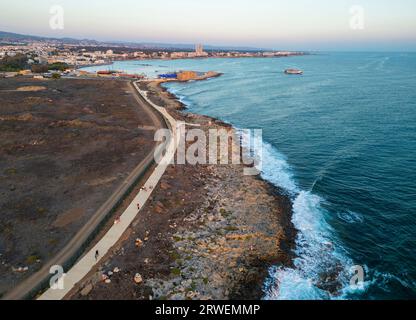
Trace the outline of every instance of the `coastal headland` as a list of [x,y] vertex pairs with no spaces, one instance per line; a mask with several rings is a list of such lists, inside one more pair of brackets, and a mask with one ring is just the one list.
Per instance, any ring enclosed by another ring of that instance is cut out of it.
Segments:
[[[244,176],[243,165],[225,165],[170,165],[145,206],[123,237],[98,267],[94,268],[66,298],[71,299],[258,299],[263,297],[263,284],[271,265],[291,265],[291,253],[295,232],[291,222],[291,201],[273,186],[257,176]],[[139,86],[155,104],[166,108],[176,120],[199,126],[204,130],[215,128],[233,130],[231,126],[216,119],[187,112],[186,107],[161,86],[163,81],[140,81]]]

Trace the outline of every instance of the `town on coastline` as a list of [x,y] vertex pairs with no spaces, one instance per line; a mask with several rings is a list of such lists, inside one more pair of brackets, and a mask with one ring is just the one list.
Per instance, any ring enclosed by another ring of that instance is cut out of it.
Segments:
[[[29,74],[0,79],[0,97],[5,107],[0,116],[2,131],[8,142],[0,155],[6,159],[0,167],[4,173],[5,203],[9,209],[0,224],[8,226],[2,232],[7,235],[6,253],[2,255],[1,273],[5,275],[0,283],[0,296],[4,299],[62,299],[48,291],[44,281],[49,278],[50,266],[61,265],[79,280],[65,292],[65,299],[138,299],[142,300],[187,299],[260,299],[263,295],[263,284],[272,263],[290,265],[294,233],[290,220],[290,200],[272,185],[256,176],[244,176],[245,164],[211,165],[169,165],[156,181],[152,176],[160,167],[152,165],[155,131],[164,128],[169,118],[188,124],[185,135],[196,126],[207,135],[211,129],[232,134],[234,128],[217,119],[190,113],[177,98],[160,85],[164,81],[202,80],[222,75],[214,72],[183,71],[159,75],[159,79],[147,79],[143,81],[128,81],[107,71],[78,77],[71,77],[63,71],[52,70],[53,77],[63,75],[59,81],[49,81],[45,73],[34,73],[29,69]],[[92,256],[93,260],[88,263],[88,275],[78,274],[74,260]],[[105,249],[111,233],[122,225],[126,227],[110,250]],[[25,213],[24,218],[14,219],[20,211]],[[52,189],[55,196],[51,199],[45,197]],[[149,195],[147,200],[140,200],[144,193]],[[13,244],[17,242],[22,245],[16,250]],[[33,223],[33,207],[37,216]],[[32,234],[24,233],[30,226]],[[63,62],[49,61],[59,66]],[[158,109],[165,113],[155,114]]]
[[211,58],[233,58],[254,57],[263,58],[292,56],[305,54],[304,52],[284,51],[262,51],[230,50],[205,50],[202,44],[195,45],[195,50],[189,49],[146,47],[139,48],[135,46],[122,45],[118,46],[101,44],[81,43],[64,43],[46,40],[24,41],[16,40],[0,44],[0,77],[6,78],[22,75],[31,76],[37,79],[67,76],[81,76],[120,77],[140,79],[145,76],[141,74],[127,74],[122,71],[105,69],[100,72],[92,74],[80,69],[89,66],[109,66],[115,61],[125,60],[178,59]]

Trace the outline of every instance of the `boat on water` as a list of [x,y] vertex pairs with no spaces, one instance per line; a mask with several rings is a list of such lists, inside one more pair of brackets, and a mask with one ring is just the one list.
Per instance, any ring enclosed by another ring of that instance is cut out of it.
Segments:
[[302,75],[303,73],[303,71],[298,69],[287,69],[283,72],[286,74],[297,75]]

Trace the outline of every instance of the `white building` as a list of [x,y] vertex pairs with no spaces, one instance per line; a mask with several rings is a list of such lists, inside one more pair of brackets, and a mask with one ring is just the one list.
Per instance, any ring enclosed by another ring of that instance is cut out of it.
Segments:
[[203,45],[201,44],[197,44],[195,47],[195,56],[198,57],[203,57],[208,55],[208,53],[204,52],[203,47]]

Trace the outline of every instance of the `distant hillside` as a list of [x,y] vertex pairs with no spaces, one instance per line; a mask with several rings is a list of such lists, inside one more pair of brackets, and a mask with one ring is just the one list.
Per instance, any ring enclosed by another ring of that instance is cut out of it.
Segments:
[[93,40],[85,39],[79,40],[81,39],[67,38],[57,38],[40,36],[30,35],[26,35],[8,32],[0,31],[0,42],[11,42],[38,41],[49,41],[53,42],[62,43],[75,44],[88,43],[92,45],[96,45],[100,43],[100,42]]
[[[114,41],[104,42],[88,39],[62,38],[45,37],[43,36],[26,35],[8,32],[0,31],[0,43],[18,42],[22,43],[34,41],[45,41],[54,42],[62,44],[67,44],[97,46],[123,46],[140,49],[166,49],[193,50],[195,46],[194,44],[180,44],[158,43],[144,43],[130,42]],[[221,46],[206,45],[204,48],[209,51],[213,50],[236,51],[264,51],[264,49],[249,47]]]
[[26,35],[19,34],[8,32],[0,31],[0,40],[24,40],[28,39],[33,40],[38,40],[42,38],[42,37]]

